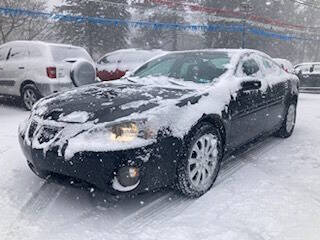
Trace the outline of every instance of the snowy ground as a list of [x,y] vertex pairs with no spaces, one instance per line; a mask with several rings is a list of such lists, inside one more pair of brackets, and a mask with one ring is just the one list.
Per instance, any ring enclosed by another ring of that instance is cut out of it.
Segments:
[[10,101],[0,100],[0,239],[9,240],[81,240],[150,239],[195,240],[212,239],[233,240],[287,239],[304,240],[319,239],[320,233],[320,105],[320,95],[301,94],[300,98],[296,130],[291,138],[284,140],[271,137],[258,144],[253,149],[226,162],[213,189],[198,200],[190,200],[179,196],[169,190],[163,190],[156,193],[143,194],[131,199],[126,197],[116,198],[100,192],[86,190],[44,181],[34,176],[26,165],[25,160],[19,148],[17,138],[17,125],[29,114],[21,108],[15,107]]

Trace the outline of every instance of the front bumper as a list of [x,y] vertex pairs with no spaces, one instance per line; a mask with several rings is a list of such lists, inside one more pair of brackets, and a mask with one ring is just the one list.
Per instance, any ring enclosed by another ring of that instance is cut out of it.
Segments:
[[69,177],[78,179],[87,182],[107,191],[114,194],[120,193],[115,189],[113,189],[112,184],[114,178],[121,167],[130,166],[139,167],[140,171],[140,184],[130,193],[138,193],[151,190],[170,185],[174,182],[176,175],[176,167],[180,151],[182,145],[179,139],[172,137],[167,137],[149,146],[134,149],[110,152],[81,152],[74,155],[69,161],[58,155],[58,149],[51,149],[44,154],[42,150],[32,148],[26,142],[23,135],[19,133],[19,141],[24,154],[27,159],[37,171],[46,171]]

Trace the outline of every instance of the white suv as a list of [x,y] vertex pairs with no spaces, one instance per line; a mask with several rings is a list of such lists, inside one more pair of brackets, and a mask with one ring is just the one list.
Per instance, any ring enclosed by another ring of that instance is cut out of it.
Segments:
[[94,66],[94,62],[86,50],[80,47],[58,44],[54,44],[36,41],[13,41],[0,46],[0,94],[5,95],[17,96],[21,97],[23,103],[26,109],[30,110],[37,100],[42,97],[49,95],[53,93],[65,90],[82,85],[94,83],[96,80],[96,71]]

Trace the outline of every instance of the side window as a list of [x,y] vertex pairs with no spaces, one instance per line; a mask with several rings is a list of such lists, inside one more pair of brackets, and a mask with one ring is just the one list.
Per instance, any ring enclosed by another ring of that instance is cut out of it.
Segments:
[[282,73],[283,71],[283,69],[279,66],[273,62],[268,59],[264,57],[262,57],[262,61],[265,71],[266,74],[269,75],[278,75]]
[[312,69],[313,67],[312,71],[313,69],[312,73],[317,74],[319,74],[320,72],[320,65],[318,64],[314,64],[316,65],[313,65]]
[[261,75],[261,71],[260,67],[258,63],[254,58],[250,57],[245,57],[242,62],[240,69],[241,75],[248,76],[259,76]]
[[8,53],[8,48],[7,47],[4,47],[0,48],[0,61],[2,61],[6,60]]
[[97,63],[100,64],[108,64],[109,62],[107,58],[109,57],[106,57],[108,56],[104,57]]
[[106,58],[105,62],[111,64],[121,63],[120,56],[121,58],[121,53],[120,55],[118,54],[111,54],[113,55],[106,56]]
[[42,55],[41,51],[38,47],[32,46],[30,46],[29,49],[29,53],[30,57],[41,57]]
[[27,52],[25,48],[21,47],[15,47],[11,48],[9,56],[9,60],[14,60],[21,59],[27,56]]

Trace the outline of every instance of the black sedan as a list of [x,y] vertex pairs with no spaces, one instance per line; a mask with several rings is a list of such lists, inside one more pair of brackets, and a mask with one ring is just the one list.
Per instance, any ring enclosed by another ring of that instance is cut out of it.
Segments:
[[97,84],[50,96],[39,101],[34,107],[28,120],[22,123],[19,128],[19,140],[29,166],[38,176],[45,178],[50,175],[68,177],[86,182],[114,193],[126,192],[135,193],[152,190],[165,186],[175,186],[182,193],[190,197],[199,197],[211,188],[218,174],[221,161],[240,147],[262,135],[273,134],[285,138],[290,136],[294,130],[298,97],[298,77],[287,73],[268,56],[262,52],[251,50],[221,50],[176,52],[151,60],[130,75],[117,81]]
[[319,93],[320,91],[320,62],[313,62],[309,63],[302,63],[295,66],[295,71],[300,81],[300,89],[299,87],[300,92],[311,93]]

